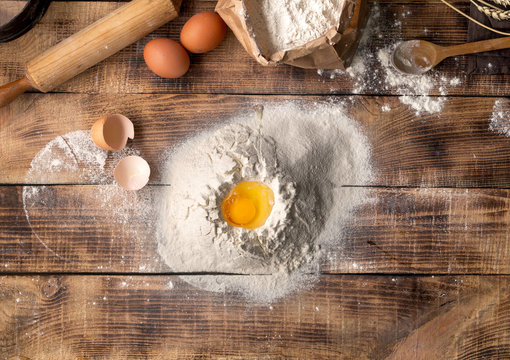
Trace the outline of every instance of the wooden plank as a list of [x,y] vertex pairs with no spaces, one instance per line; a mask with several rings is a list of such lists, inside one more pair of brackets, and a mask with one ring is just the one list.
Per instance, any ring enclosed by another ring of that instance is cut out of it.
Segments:
[[[325,273],[504,274],[510,274],[510,243],[508,232],[510,225],[510,190],[474,189],[395,189],[373,188],[368,190],[373,202],[361,208],[344,229],[344,233],[334,246],[329,247],[321,262],[321,271]],[[111,272],[156,273],[187,272],[186,268],[168,268],[158,254],[156,230],[157,213],[149,211],[156,206],[140,205],[138,196],[161,199],[161,187],[147,187],[143,194],[127,196],[115,192],[114,186],[66,186],[34,187],[39,193],[24,205],[21,186],[0,186],[0,272]],[[203,272],[209,272],[210,268],[204,267]]]
[[23,7],[24,9],[25,2],[17,1],[2,1],[0,7],[0,26],[2,26],[8,22],[22,11]]
[[[119,112],[134,120],[136,135],[131,147],[140,151],[152,167],[151,183],[161,183],[161,154],[188,136],[226,121],[237,114],[252,112],[255,104],[274,104],[290,100],[298,100],[304,104],[318,102],[335,102],[344,104],[348,115],[359,123],[373,149],[373,164],[378,177],[372,184],[384,186],[457,187],[510,187],[510,141],[507,137],[488,130],[495,98],[464,98],[452,97],[447,100],[441,114],[415,116],[414,111],[394,97],[346,97],[326,98],[313,96],[296,98],[289,96],[169,95],[124,95],[120,97],[113,94],[90,95],[80,94],[29,94],[7,107],[0,109],[0,123],[7,124],[0,131],[0,183],[51,182],[35,174],[29,179],[24,178],[35,155],[57,136],[80,129],[88,129],[102,114]],[[53,182],[66,183],[79,183],[76,172],[59,175]],[[501,99],[503,110],[510,111],[510,102]],[[391,111],[385,112],[381,110],[384,105],[390,107]]]
[[[358,90],[357,79],[344,74],[332,79],[319,76],[315,70],[306,70],[284,66],[273,68],[262,67],[246,54],[231,32],[218,48],[207,54],[193,56],[191,69],[185,77],[171,80],[159,78],[150,72],[144,64],[142,55],[143,47],[151,38],[163,36],[178,39],[179,32],[186,19],[196,12],[214,9],[216,1],[188,1],[183,3],[182,16],[129,47],[56,89],[57,92],[105,93],[204,93],[315,94],[347,94],[357,92],[368,94],[399,94],[394,86],[382,86],[375,78],[373,85],[366,89]],[[401,39],[418,38],[433,41],[441,45],[457,44],[466,41],[467,21],[444,6],[431,2],[419,0],[408,1],[394,0],[384,0],[371,3],[380,7],[380,17],[375,23],[379,28],[367,46],[376,58],[377,51]],[[51,46],[122,5],[118,2],[105,2],[80,1],[76,2],[53,2],[44,18],[32,31],[15,41],[0,45],[0,84],[23,77],[25,63]],[[463,75],[467,59],[461,57],[447,60],[438,67],[439,72],[449,78],[458,77],[462,80],[460,85],[442,84],[434,87],[431,94],[438,94],[446,90],[449,94],[476,95],[508,95],[510,91],[510,75],[499,76]],[[384,74],[378,61],[374,60],[369,71],[383,79]],[[458,3],[464,11],[468,3]]]
[[271,305],[249,302],[235,294],[211,293],[194,288],[175,276],[17,276],[0,278],[0,302],[3,310],[0,320],[0,349],[5,360],[20,356],[31,359],[197,359],[259,359],[263,358],[308,359],[440,359],[474,358],[507,359],[510,355],[510,277],[486,277],[474,276],[452,277],[324,276],[314,289],[289,296]]

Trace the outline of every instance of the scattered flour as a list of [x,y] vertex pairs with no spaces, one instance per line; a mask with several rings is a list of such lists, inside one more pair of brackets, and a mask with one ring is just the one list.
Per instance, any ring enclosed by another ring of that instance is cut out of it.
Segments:
[[73,178],[76,180],[81,180],[94,182],[110,180],[102,178],[102,172],[97,170],[104,168],[107,156],[107,151],[101,149],[96,146],[90,138],[90,134],[85,140],[83,133],[86,131],[75,131],[55,138],[46,145],[33,159],[25,180],[28,182],[45,183],[61,183],[63,179]]
[[252,26],[252,32],[264,55],[269,56],[277,52],[303,45],[324,35],[338,23],[344,4],[344,0],[261,0],[245,2],[248,19],[247,23]]
[[[406,75],[395,70],[391,63],[391,54],[399,42],[387,47],[376,49],[375,40],[381,33],[381,25],[388,16],[382,15],[380,7],[376,4],[372,9],[368,23],[364,32],[357,52],[350,67],[345,70],[318,70],[319,75],[326,78],[334,79],[338,76],[348,76],[354,80],[354,93],[380,93],[384,91],[398,94],[401,102],[414,110],[417,117],[423,113],[435,114],[441,111],[445,102],[447,93],[447,86],[453,87],[458,86],[462,81],[458,78],[447,78],[432,70],[423,75]],[[436,88],[440,96],[429,96]],[[397,20],[392,26],[396,28],[401,26]]]
[[[354,122],[345,116],[340,105],[324,104],[307,107],[286,103],[259,110],[259,118],[251,114],[242,115],[213,131],[200,134],[174,149],[166,161],[167,165],[163,173],[163,181],[167,184],[159,212],[159,251],[166,264],[178,272],[215,272],[221,275],[184,276],[183,279],[201,288],[213,291],[238,291],[250,298],[260,301],[271,301],[307,284],[312,284],[318,269],[318,260],[323,249],[330,243],[338,240],[354,209],[366,201],[365,189],[358,187],[349,188],[344,185],[364,185],[372,179],[369,145]],[[245,180],[259,180],[270,186],[275,194],[275,206],[265,225],[255,230],[235,228],[226,224],[219,209],[222,200],[234,185]]]
[[30,167],[25,179],[26,183],[52,184],[50,183],[58,184],[67,181],[84,183],[111,184],[114,182],[113,175],[113,168],[120,159],[126,156],[139,154],[138,152],[128,147],[118,152],[109,152],[100,148],[94,144],[88,131],[83,130],[79,130],[59,136],[52,140],[32,159]]
[[510,100],[497,99],[494,104],[492,116],[489,121],[489,130],[503,135],[510,136]]
[[[29,225],[52,219],[51,226],[38,228],[34,234],[44,247],[58,258],[70,262],[79,261],[83,249],[68,246],[62,239],[73,238],[72,234],[81,225],[92,240],[97,232],[97,238],[105,238],[100,233],[111,224],[120,224],[110,236],[112,241],[123,238],[137,238],[140,222],[148,227],[154,216],[152,212],[153,192],[151,188],[147,187],[137,192],[127,191],[114,184],[113,169],[117,162],[125,156],[138,154],[138,152],[130,148],[114,153],[103,150],[96,146],[91,139],[89,132],[80,130],[56,137],[45,146],[33,159],[25,180],[28,184],[47,184],[49,185],[23,186],[23,202],[25,214]],[[73,186],[59,187],[52,185],[61,183],[99,184],[92,188],[82,187],[81,191],[77,191]],[[88,251],[97,251],[90,241]],[[53,231],[58,228],[58,235]],[[91,214],[90,209],[95,210]],[[145,228],[143,233],[147,233]]]

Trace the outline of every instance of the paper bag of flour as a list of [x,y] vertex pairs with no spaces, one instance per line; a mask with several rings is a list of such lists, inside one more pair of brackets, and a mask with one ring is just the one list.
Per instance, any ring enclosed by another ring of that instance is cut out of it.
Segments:
[[[334,11],[326,14],[334,14],[333,22],[326,25],[332,25],[316,38],[310,39],[303,44],[283,46],[274,46],[280,38],[292,39],[295,33],[288,31],[282,34],[281,29],[300,30],[300,24],[295,22],[281,25],[277,23],[270,24],[264,11],[268,11],[264,6],[276,6],[284,1],[265,2],[258,0],[219,0],[215,9],[231,29],[246,51],[262,65],[275,65],[283,63],[303,68],[328,69],[345,69],[351,62],[359,42],[362,30],[365,26],[368,18],[368,6],[366,0],[349,0],[330,2],[339,5]],[[311,26],[314,22],[303,23],[303,33]],[[276,21],[285,21],[280,17],[275,16]],[[307,9],[313,14],[312,9]],[[274,9],[269,9],[275,13]]]

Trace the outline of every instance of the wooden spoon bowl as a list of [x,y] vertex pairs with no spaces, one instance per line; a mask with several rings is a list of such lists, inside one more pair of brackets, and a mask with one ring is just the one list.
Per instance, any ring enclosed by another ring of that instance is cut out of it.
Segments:
[[403,73],[413,75],[419,75],[426,72],[438,64],[443,60],[448,57],[475,53],[502,49],[510,47],[510,37],[503,37],[501,38],[493,39],[469,43],[447,47],[439,46],[427,41],[421,40],[412,40],[403,42],[398,45],[393,52],[391,58],[391,62],[396,69]]
[[420,40],[412,40],[403,42],[396,47],[391,56],[391,61],[394,67],[404,73],[416,75],[422,74],[431,69],[434,65],[438,63],[437,59],[438,53],[436,48],[437,46],[429,42]]

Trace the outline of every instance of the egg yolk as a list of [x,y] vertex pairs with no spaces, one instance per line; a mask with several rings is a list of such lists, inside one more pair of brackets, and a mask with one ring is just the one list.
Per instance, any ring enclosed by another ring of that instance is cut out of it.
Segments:
[[229,224],[236,227],[240,227],[248,229],[254,229],[260,227],[265,223],[271,212],[274,204],[274,193],[268,186],[261,182],[255,181],[245,181],[235,186],[225,198],[222,203],[221,208],[224,219]]

